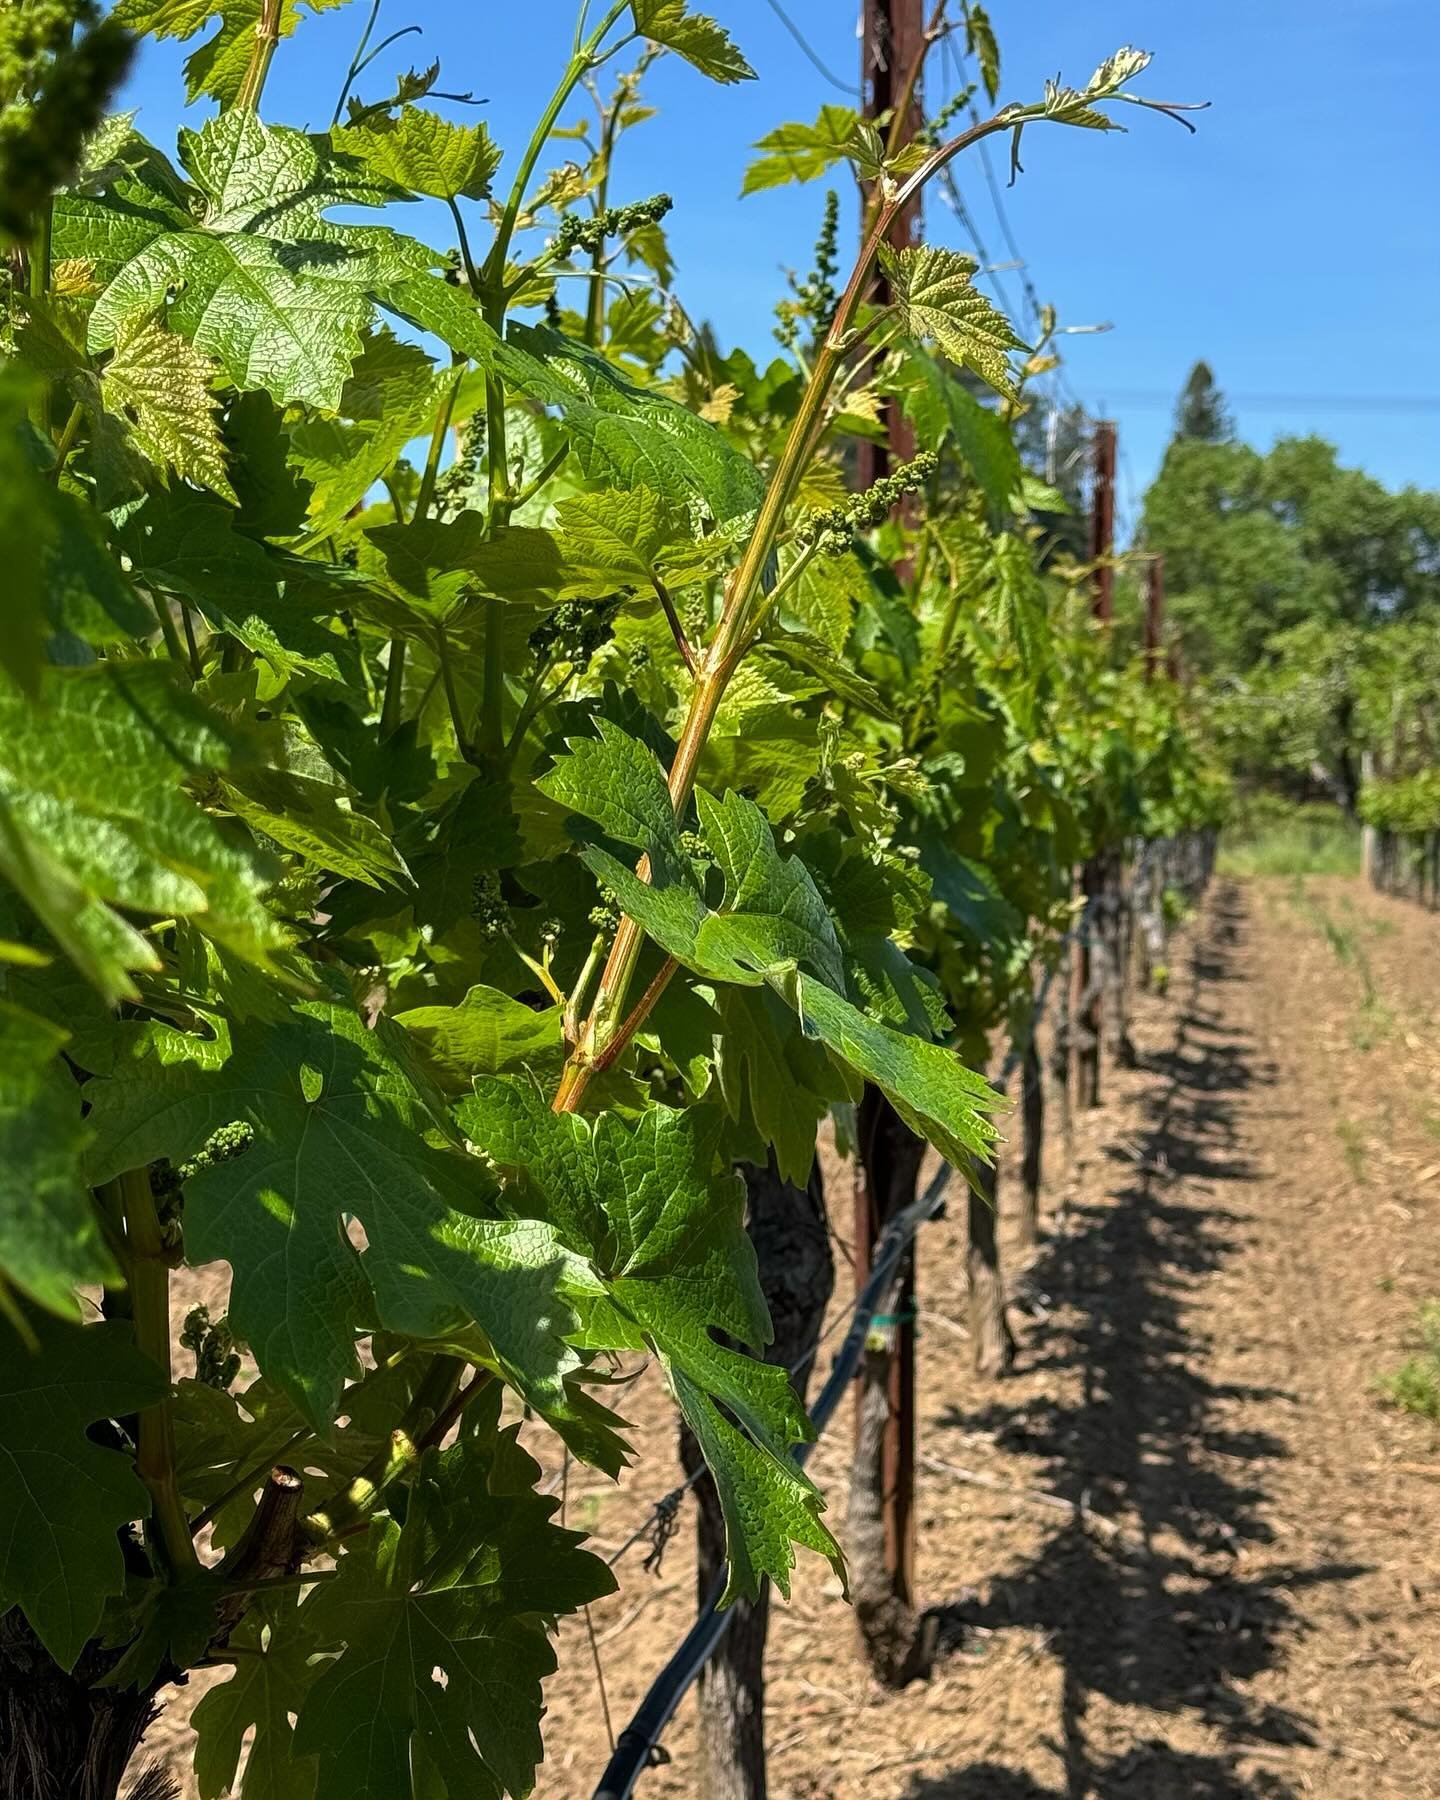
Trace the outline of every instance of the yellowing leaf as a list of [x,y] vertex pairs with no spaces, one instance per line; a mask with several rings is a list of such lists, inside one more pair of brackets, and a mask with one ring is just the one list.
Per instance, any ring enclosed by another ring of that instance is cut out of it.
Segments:
[[117,338],[115,353],[102,374],[101,389],[104,407],[128,420],[132,442],[151,462],[237,502],[226,471],[217,420],[218,403],[211,386],[216,367],[186,339],[151,320],[127,322]]
[[977,267],[974,260],[955,251],[928,246],[898,251],[881,248],[881,262],[891,287],[893,304],[907,333],[918,340],[933,340],[950,360],[972,370],[1004,396],[1015,398],[1017,390],[1007,356],[1010,349],[1026,347],[1000,312],[976,290],[972,279]]

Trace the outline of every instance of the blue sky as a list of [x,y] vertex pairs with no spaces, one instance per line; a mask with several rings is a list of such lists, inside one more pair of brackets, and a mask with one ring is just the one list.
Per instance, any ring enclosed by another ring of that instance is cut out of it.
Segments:
[[[1004,210],[1036,291],[1070,324],[1114,323],[1111,333],[1065,339],[1067,383],[1089,408],[1120,421],[1122,525],[1155,471],[1169,433],[1172,399],[1197,356],[1211,361],[1245,437],[1264,447],[1279,433],[1317,431],[1388,483],[1440,486],[1440,402],[1440,353],[1440,113],[1440,13],[1433,0],[1216,0],[1159,6],[1149,0],[991,0],[1004,58],[1003,99],[1034,99],[1048,73],[1079,82],[1106,53],[1127,42],[1156,51],[1142,90],[1167,99],[1211,100],[1193,137],[1163,118],[1126,109],[1127,135],[1035,127],[1025,137],[1025,176],[1003,195]],[[682,296],[710,317],[722,339],[764,356],[785,266],[805,265],[821,202],[819,187],[737,198],[750,144],[772,125],[845,97],[809,63],[766,0],[704,0],[737,37],[761,79],[720,89],[669,56],[652,71],[647,92],[660,117],[633,134],[614,183],[621,200],[667,188],[677,201],[669,222]],[[416,22],[423,30],[388,51],[361,90],[377,98],[396,69],[441,58],[443,85],[487,100],[480,114],[507,150],[523,142],[569,51],[574,6],[562,0],[386,0],[379,33]],[[324,127],[364,18],[360,3],[305,21],[277,56],[264,107],[269,118]],[[168,147],[178,121],[180,46],[147,44],[126,96],[149,134]],[[848,85],[857,70],[856,0],[781,0],[818,55]],[[980,163],[957,164],[964,201],[993,260],[1010,257]],[[973,249],[939,193],[927,201],[931,237]],[[932,106],[950,91],[954,71],[941,62],[928,90]],[[1343,400],[1407,398],[1409,410],[1343,404]],[[1004,140],[991,155],[999,182],[1006,180]],[[1014,272],[998,277],[1020,310]]]

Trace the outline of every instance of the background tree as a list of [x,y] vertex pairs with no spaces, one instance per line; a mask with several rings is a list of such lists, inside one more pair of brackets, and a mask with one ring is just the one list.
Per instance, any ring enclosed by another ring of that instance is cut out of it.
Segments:
[[1200,672],[1244,676],[1269,659],[1272,635],[1310,621],[1365,626],[1440,606],[1440,495],[1408,487],[1394,494],[1368,474],[1340,467],[1334,447],[1318,437],[1282,438],[1265,455],[1242,443],[1176,436],[1167,452],[1160,474],[1146,497],[1143,528],[1146,545],[1165,554],[1171,615],[1182,637],[1187,662]]
[[1175,435],[1177,439],[1190,439],[1210,443],[1226,442],[1235,436],[1233,424],[1210,366],[1200,359],[1193,367],[1179,398],[1175,415]]

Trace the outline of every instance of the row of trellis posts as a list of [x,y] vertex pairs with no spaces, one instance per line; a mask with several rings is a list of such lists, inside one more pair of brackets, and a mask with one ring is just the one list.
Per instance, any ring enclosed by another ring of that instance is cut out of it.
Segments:
[[[825,1327],[834,1275],[819,1172],[803,1191],[767,1171],[749,1171],[751,1232],[777,1333],[767,1359],[787,1367],[803,1399],[822,1344],[846,1330],[810,1416],[818,1439],[852,1388],[856,1395],[854,1451],[846,1539],[857,1624],[871,1670],[884,1684],[897,1687],[927,1672],[935,1654],[934,1627],[914,1593],[914,1361],[904,1382],[894,1378],[901,1343],[914,1343],[914,1239],[920,1225],[942,1212],[955,1172],[944,1165],[922,1190],[917,1181],[923,1147],[907,1132],[894,1133],[882,1111],[861,1104],[856,1204],[880,1221],[868,1268],[858,1269],[855,1302]],[[1010,1046],[995,1081],[1003,1089],[1019,1076],[1019,1177],[1010,1242],[1023,1262],[1037,1244],[1046,1116],[1058,1114],[1066,1143],[1075,1109],[1100,1105],[1108,1064],[1130,1062],[1129,1017],[1134,988],[1163,986],[1171,911],[1199,899],[1213,871],[1217,834],[1208,830],[1136,844],[1108,859],[1061,947],[1038,980],[1031,1018]],[[656,1502],[644,1523],[611,1559],[616,1563],[639,1542],[664,1543],[689,1492],[698,1504],[698,1616],[616,1741],[594,1800],[618,1800],[633,1793],[643,1770],[666,1759],[661,1738],[689,1688],[699,1681],[700,1761],[694,1786],[711,1800],[760,1800],[765,1793],[764,1662],[769,1596],[720,1611],[724,1534],[717,1500],[694,1446],[681,1441],[687,1479]],[[998,1183],[993,1169],[967,1184],[971,1344],[978,1376],[998,1375],[1008,1363],[1007,1291],[997,1248]]]

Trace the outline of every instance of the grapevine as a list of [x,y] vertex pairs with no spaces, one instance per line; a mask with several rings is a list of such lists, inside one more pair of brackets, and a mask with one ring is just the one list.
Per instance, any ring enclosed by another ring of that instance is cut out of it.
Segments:
[[[657,55],[725,86],[754,74],[725,28],[677,0],[587,5],[534,133],[517,147],[435,109],[437,70],[361,103],[369,28],[326,132],[271,120],[266,85],[306,18],[288,4],[46,1],[0,8],[0,226],[11,254],[0,381],[0,536],[14,587],[0,654],[0,1124],[10,1158],[0,1234],[0,1403],[10,1457],[0,1587],[37,1709],[0,1743],[11,1782],[40,1742],[45,1708],[70,1708],[72,1760],[44,1771],[53,1791],[115,1796],[160,1690],[196,1668],[228,1670],[194,1712],[201,1794],[396,1797],[529,1792],[536,1783],[552,1628],[615,1584],[542,1484],[537,1442],[617,1477],[632,1453],[612,1392],[651,1358],[719,1496],[729,1605],[790,1588],[799,1547],[846,1579],[846,1557],[801,1454],[814,1430],[787,1368],[763,1359],[773,1328],[746,1219],[746,1169],[804,1186],[820,1121],[874,1108],[982,1183],[1005,1100],[983,1077],[988,1034],[1023,1022],[1075,924],[1072,865],[1212,821],[1217,793],[1188,733],[1185,698],[1089,627],[1079,566],[1047,560],[1010,426],[1027,405],[1025,346],[957,251],[889,241],[908,201],[977,144],[1043,127],[1104,130],[1135,94],[1149,57],[1122,49],[1089,78],[911,142],[842,108],[764,139],[746,189],[843,172],[866,194],[861,251],[841,254],[836,200],[826,200],[811,273],[780,306],[783,381],[705,346],[672,290],[668,195],[612,204],[612,165]],[[185,64],[194,122],[166,147],[110,108],[135,44],[213,27]],[[862,492],[836,497],[855,443],[888,409],[911,418],[920,448]],[[229,1293],[170,1340],[176,1269],[223,1266]],[[599,123],[580,163],[561,119],[587,93]],[[410,200],[446,209],[440,248],[407,234]],[[609,102],[598,71],[629,59]]]

